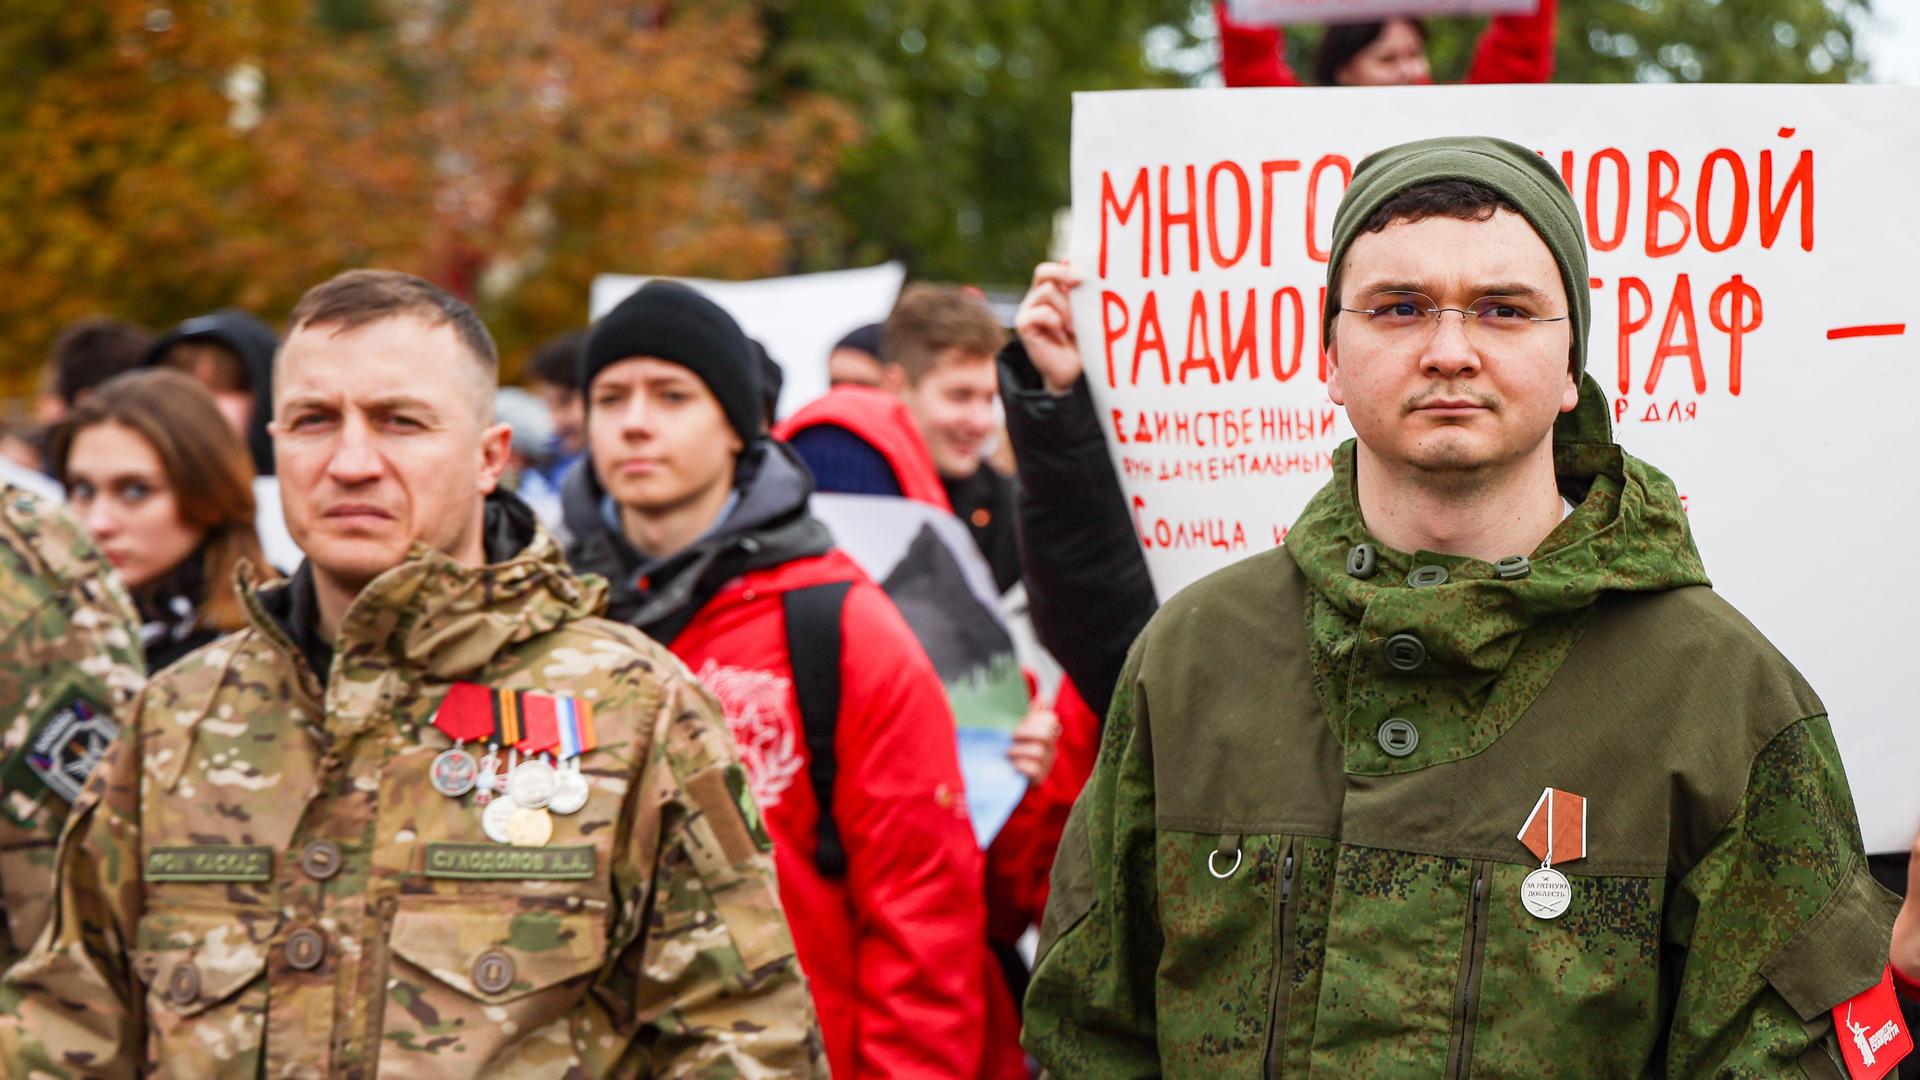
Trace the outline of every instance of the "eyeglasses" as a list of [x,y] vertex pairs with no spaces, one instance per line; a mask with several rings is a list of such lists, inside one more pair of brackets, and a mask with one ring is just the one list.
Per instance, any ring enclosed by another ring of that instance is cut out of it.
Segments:
[[1568,315],[1544,316],[1535,314],[1526,302],[1509,297],[1492,296],[1479,298],[1465,308],[1439,306],[1429,297],[1417,292],[1381,292],[1367,298],[1368,307],[1340,307],[1338,311],[1368,316],[1365,325],[1369,330],[1386,336],[1410,338],[1428,333],[1438,326],[1443,311],[1461,314],[1465,330],[1473,337],[1510,339],[1534,329],[1536,325],[1567,320]]

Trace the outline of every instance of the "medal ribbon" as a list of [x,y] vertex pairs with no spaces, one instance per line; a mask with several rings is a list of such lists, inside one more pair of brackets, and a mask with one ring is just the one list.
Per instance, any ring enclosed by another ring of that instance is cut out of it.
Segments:
[[577,757],[597,747],[597,737],[590,703],[577,698],[563,697],[557,699],[560,741],[559,757],[563,760]]
[[493,741],[500,746],[511,748],[516,747],[523,738],[523,733],[518,696],[515,691],[497,690],[491,693],[493,732]]
[[520,694],[523,728],[523,736],[518,745],[521,752],[530,756],[554,751],[560,740],[556,698],[550,695],[530,692]]
[[486,737],[493,730],[487,689],[472,683],[456,683],[451,686],[435,714],[433,724],[457,744]]

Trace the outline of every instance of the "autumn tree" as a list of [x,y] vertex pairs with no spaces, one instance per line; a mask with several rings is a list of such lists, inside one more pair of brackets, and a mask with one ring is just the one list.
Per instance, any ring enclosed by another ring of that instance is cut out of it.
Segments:
[[7,289],[0,291],[0,338],[16,395],[63,321],[100,310],[160,325],[232,303],[277,320],[303,289],[348,266],[383,266],[418,272],[476,301],[510,352],[537,336],[585,322],[587,286],[596,271],[625,270],[751,278],[790,265],[794,220],[807,216],[856,128],[847,107],[804,90],[770,96],[755,80],[765,34],[750,3],[638,3],[393,0],[198,0],[106,0],[10,22],[0,34],[0,53],[17,77],[0,91],[0,220]]

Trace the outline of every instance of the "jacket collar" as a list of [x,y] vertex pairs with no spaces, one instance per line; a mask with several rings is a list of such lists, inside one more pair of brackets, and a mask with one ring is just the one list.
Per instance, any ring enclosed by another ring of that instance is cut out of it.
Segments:
[[597,578],[577,578],[568,568],[558,544],[522,502],[504,491],[488,498],[484,520],[487,564],[469,567],[420,543],[414,544],[404,561],[373,579],[351,603],[332,642],[323,641],[316,632],[311,568],[304,562],[291,580],[242,590],[250,621],[292,657],[298,657],[310,691],[337,690],[340,680],[367,680],[397,672],[404,678],[456,679],[479,670],[501,650],[541,635],[573,620],[596,614],[605,604],[606,584]]
[[[1344,443],[1334,454],[1335,479],[1314,496],[1286,537],[1286,547],[1316,595],[1308,614],[1310,643],[1324,700],[1350,751],[1372,739],[1375,726],[1397,707],[1459,718],[1477,730],[1463,745],[1432,747],[1442,757],[1463,756],[1496,735],[1530,704],[1572,644],[1585,617],[1606,593],[1661,591],[1709,583],[1672,482],[1655,468],[1624,453],[1610,438],[1604,393],[1590,377],[1583,380],[1580,405],[1555,426],[1554,457],[1559,487],[1576,508],[1530,553],[1526,576],[1503,580],[1491,562],[1433,552],[1401,552],[1383,545],[1367,531],[1356,496],[1354,443]],[[1389,637],[1409,633],[1418,639],[1427,659],[1414,673],[1390,667],[1383,651]],[[1374,548],[1375,570],[1364,579],[1349,572],[1349,557],[1361,543]],[[1416,568],[1444,567],[1445,584],[1420,588],[1410,582]],[[1433,763],[1423,752],[1394,766]]]
[[662,559],[646,559],[598,511],[605,494],[588,462],[567,476],[563,494],[564,519],[576,538],[570,555],[576,567],[613,579],[608,616],[635,626],[662,642],[671,643],[718,590],[738,575],[825,553],[834,546],[830,532],[807,511],[813,488],[811,476],[787,444],[764,438],[754,440],[742,454],[736,473],[737,497],[732,512],[691,547]]

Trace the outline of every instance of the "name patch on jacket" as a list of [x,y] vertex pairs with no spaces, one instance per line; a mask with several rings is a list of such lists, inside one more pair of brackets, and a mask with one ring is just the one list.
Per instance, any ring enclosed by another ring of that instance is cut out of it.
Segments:
[[552,847],[528,847],[457,843],[428,843],[424,862],[426,876],[435,878],[576,880],[593,879],[596,875],[596,852],[591,845]]
[[219,845],[197,845],[193,846],[155,847],[149,851],[143,876],[150,881],[201,882],[266,882],[272,879],[272,849],[264,846]]
[[32,727],[30,737],[0,773],[7,788],[15,790],[46,789],[70,804],[78,797],[89,775],[119,730],[110,711],[77,692],[64,697],[42,714]]

